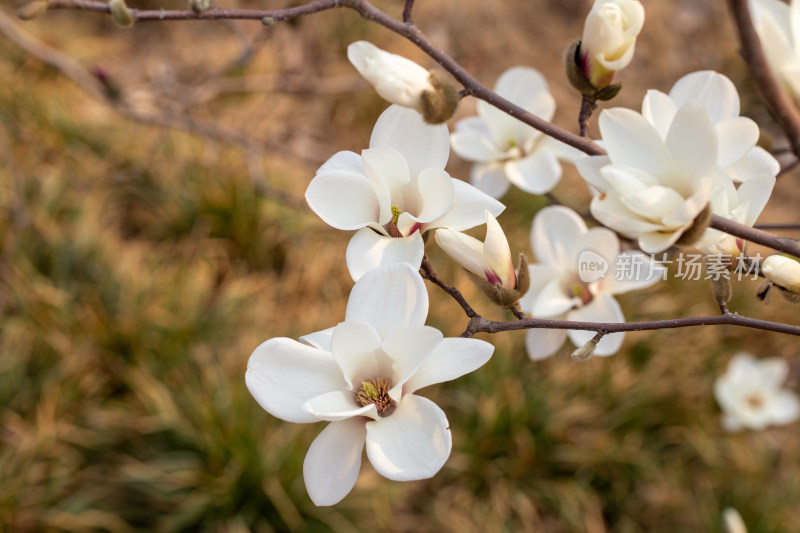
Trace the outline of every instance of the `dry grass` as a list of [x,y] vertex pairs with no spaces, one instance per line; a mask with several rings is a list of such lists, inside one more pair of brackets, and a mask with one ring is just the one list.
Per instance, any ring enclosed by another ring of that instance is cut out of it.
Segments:
[[[363,37],[428,64],[414,47],[342,10],[265,30],[255,23],[144,24],[123,32],[101,16],[54,12],[24,27],[45,42],[77,58],[87,68],[102,67],[136,109],[168,115],[189,110],[195,120],[240,133],[266,149],[259,156],[205,138],[125,120],[104,103],[91,98],[54,71],[0,37],[0,327],[0,531],[449,531],[624,532],[721,531],[720,515],[724,506],[738,507],[753,532],[790,532],[800,521],[800,430],[798,426],[732,435],[722,432],[710,386],[735,351],[788,358],[798,370],[800,357],[796,338],[724,327],[631,334],[619,355],[575,365],[565,347],[556,358],[534,365],[524,355],[521,332],[495,336],[494,360],[474,374],[427,393],[447,411],[454,434],[454,452],[444,469],[432,480],[401,484],[386,481],[366,466],[353,493],[335,508],[315,508],[306,496],[301,474],[304,453],[321,426],[299,426],[278,421],[260,410],[244,387],[244,368],[252,348],[273,335],[293,337],[340,322],[351,284],[343,260],[348,235],[328,228],[303,205],[302,194],[318,163],[338,150],[363,148],[383,104],[343,60],[346,43]],[[416,22],[437,42],[488,85],[508,66],[525,63],[545,72],[559,103],[558,123],[573,128],[578,103],[559,70],[566,41],[579,35],[589,1],[447,1],[418,3]],[[769,120],[749,87],[721,1],[650,2],[636,62],[619,77],[626,87],[618,103],[637,108],[647,87],[667,90],[679,76],[702,67],[724,71],[743,88],[746,114]],[[701,282],[672,282],[620,298],[628,318],[650,319],[715,313],[708,286]],[[798,308],[775,297],[767,307],[753,300],[754,282],[737,283],[732,308],[744,314],[798,323]],[[516,194],[501,220],[517,250],[528,251],[528,229],[541,200]],[[466,322],[454,302],[431,288],[431,323],[453,336]],[[782,178],[767,221],[797,220],[797,173]],[[430,257],[445,278],[455,280],[484,315],[502,317],[434,247]],[[579,179],[571,171],[555,193],[577,206],[586,199]],[[247,67],[229,69],[242,38],[262,41]],[[463,177],[469,166],[453,157],[450,172]],[[465,101],[459,115],[471,114],[474,103]],[[401,2],[381,3],[396,14]]]

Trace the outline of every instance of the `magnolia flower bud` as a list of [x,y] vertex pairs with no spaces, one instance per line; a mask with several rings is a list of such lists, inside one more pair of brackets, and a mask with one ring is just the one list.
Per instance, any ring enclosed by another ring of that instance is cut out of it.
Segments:
[[135,20],[132,14],[128,8],[124,0],[109,0],[109,7],[111,11],[112,18],[117,25],[121,27],[130,27],[134,24]]
[[797,261],[788,257],[779,255],[772,255],[765,260],[761,265],[761,269],[766,278],[776,285],[792,293],[800,293],[800,263]]
[[579,361],[577,362],[585,361],[592,357],[594,353],[597,346],[597,341],[591,339],[585,344],[581,347],[572,352],[571,357],[574,361]]
[[627,66],[633,58],[636,38],[641,30],[644,22],[644,8],[638,0],[596,0],[585,22],[583,36],[580,47],[580,57],[584,72],[594,86],[599,89],[606,87],[611,83],[615,72]]
[[719,305],[724,306],[729,302],[732,296],[732,290],[730,280],[726,277],[720,277],[711,280],[712,292],[712,296]]
[[189,5],[191,9],[195,12],[199,13],[208,10],[210,7],[210,0],[189,0]]
[[380,96],[392,103],[417,110],[422,114],[426,122],[433,124],[444,122],[454,115],[458,102],[458,93],[445,77],[439,74],[433,74],[416,63],[401,56],[389,53],[365,41],[358,41],[348,45],[348,58],[361,75],[374,86]]

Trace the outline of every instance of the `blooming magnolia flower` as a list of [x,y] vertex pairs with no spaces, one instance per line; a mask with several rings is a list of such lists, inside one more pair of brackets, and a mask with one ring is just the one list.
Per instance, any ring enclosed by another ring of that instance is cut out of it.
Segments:
[[786,290],[796,293],[800,293],[800,262],[789,257],[778,255],[772,255],[767,258],[761,266],[762,273],[771,281]]
[[348,58],[361,75],[373,85],[380,96],[392,103],[414,109],[421,113],[429,123],[442,123],[453,115],[458,103],[458,95],[454,88],[438,77],[414,62],[401,56],[384,51],[366,41],[357,41],[348,46]]
[[480,340],[461,338],[444,338],[438,330],[424,325],[428,308],[427,292],[417,271],[405,263],[374,270],[356,282],[348,301],[345,320],[333,328],[304,337],[305,344],[286,338],[273,338],[260,345],[250,357],[245,382],[252,395],[267,412],[286,421],[300,423],[331,421],[314,441],[304,461],[304,478],[311,500],[318,505],[334,505],[349,493],[358,478],[363,448],[376,471],[389,479],[403,481],[430,478],[443,466],[451,451],[451,434],[445,413],[433,402],[415,394],[420,388],[457,378],[480,367],[491,357],[493,346]]
[[504,232],[495,218],[487,210],[486,215],[486,235],[484,243],[466,234],[448,229],[440,229],[436,231],[435,236],[436,241],[445,252],[465,269],[493,284],[498,284],[511,289],[516,287],[516,277],[509,245]]
[[[496,198],[503,196],[507,192],[510,182],[528,193],[541,194],[552,189],[561,178],[562,171],[559,159],[572,162],[583,156],[580,152],[548,136],[501,111],[482,100],[477,103],[478,116],[464,119],[458,122],[451,138],[452,149],[463,159],[476,162],[471,171],[470,180],[479,189]],[[495,92],[533,114],[549,121],[555,113],[555,101],[549,91],[546,81],[538,71],[525,67],[513,67],[502,74],[496,83]]]
[[403,261],[419,268],[424,252],[423,232],[440,227],[463,230],[483,223],[484,210],[498,216],[505,207],[484,193],[466,183],[450,177],[444,170],[449,154],[448,131],[445,125],[433,126],[425,124],[417,112],[397,106],[391,106],[379,118],[372,133],[370,148],[362,151],[361,155],[347,151],[337,153],[320,168],[306,191],[306,199],[312,210],[331,226],[344,230],[358,230],[350,241],[346,253],[347,265],[352,278],[356,281],[370,269]]
[[594,86],[601,89],[611,83],[615,72],[627,66],[633,58],[636,38],[642,29],[644,21],[644,8],[638,0],[596,0],[586,19],[581,44],[581,59],[584,72]]
[[[561,206],[543,208],[534,218],[530,242],[539,263],[530,265],[531,290],[520,302],[523,309],[529,309],[532,317],[614,323],[625,322],[622,310],[612,295],[650,286],[663,277],[664,267],[638,251],[620,252],[619,240],[615,233],[602,227],[588,229],[582,219],[571,209]],[[583,346],[596,335],[592,331],[537,329],[527,331],[526,345],[529,356],[535,360],[547,358],[558,350],[567,336],[578,347]],[[615,333],[604,336],[597,344],[594,354],[604,356],[615,354],[622,344],[624,333]]]
[[798,38],[800,34],[800,2],[793,0],[788,4],[778,0],[750,0],[749,5],[756,31],[768,62],[777,77],[792,93],[796,99],[800,99],[800,42]]
[[723,412],[722,421],[723,427],[729,431],[737,431],[744,428],[756,430],[760,430],[772,425],[781,425],[793,422],[800,417],[800,401],[795,393],[781,388],[788,372],[788,364],[784,360],[777,358],[758,360],[748,353],[740,352],[733,357],[725,374],[717,378],[714,384],[714,394]]
[[[739,100],[735,88],[726,77],[710,72],[699,72],[682,78],[668,95],[650,90],[643,103],[642,114],[620,108],[603,111],[598,124],[609,155],[585,158],[577,162],[578,170],[585,179],[602,193],[592,200],[591,213],[605,225],[626,235],[637,238],[641,249],[651,254],[662,251],[682,239],[689,245],[701,237],[704,229],[703,218],[711,212],[752,224],[768,199],[778,168],[777,160],[755,145],[759,128],[749,119],[738,116]],[[757,179],[761,181],[737,191],[732,182]],[[722,239],[722,234],[710,232],[702,243],[709,244]]]

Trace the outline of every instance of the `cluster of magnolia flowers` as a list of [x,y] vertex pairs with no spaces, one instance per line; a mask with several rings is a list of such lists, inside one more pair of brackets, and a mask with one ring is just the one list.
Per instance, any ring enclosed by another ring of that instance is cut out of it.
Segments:
[[[432,74],[414,62],[361,41],[350,45],[347,57],[383,98],[393,103],[377,120],[368,146],[360,152],[339,151],[318,169],[305,194],[308,205],[324,222],[339,230],[354,231],[344,256],[354,284],[343,323],[299,339],[273,338],[260,345],[250,357],[246,378],[248,388],[265,411],[290,422],[330,422],[312,444],[304,463],[304,477],[311,499],[320,506],[339,502],[357,482],[363,448],[375,470],[391,480],[413,480],[431,477],[443,466],[451,450],[449,423],[439,406],[415,393],[426,386],[461,377],[488,362],[494,347],[473,338],[444,338],[440,331],[425,325],[429,299],[419,270],[425,255],[425,233],[433,229],[437,245],[465,269],[493,303],[541,318],[610,323],[624,322],[624,315],[614,295],[650,286],[664,277],[664,266],[652,263],[649,255],[677,245],[696,245],[702,253],[741,256],[745,243],[706,226],[712,213],[752,227],[771,195],[779,165],[769,153],[756,145],[760,130],[752,120],[739,116],[739,96],[732,82],[721,74],[704,70],[682,77],[667,94],[651,89],[644,98],[640,112],[616,107],[602,112],[598,122],[606,155],[589,157],[480,100],[476,116],[460,120],[451,134],[446,123],[458,105],[458,94],[441,74]],[[738,355],[714,386],[726,429],[759,428],[797,420],[800,409],[796,395],[780,388],[786,373],[785,363]],[[615,72],[629,63],[645,13],[637,0],[598,0],[588,18],[583,40],[571,49],[583,98],[606,99]],[[532,223],[530,244],[538,262],[529,264],[523,255],[516,270],[509,244],[497,218],[506,207],[498,201],[513,185],[527,193],[544,194],[561,179],[562,163],[574,163],[593,194],[590,214],[606,227],[588,228],[580,214],[564,206],[540,209]],[[556,104],[541,73],[519,65],[502,73],[495,87],[496,93],[540,118],[551,120]],[[624,333],[608,334],[595,341],[595,332],[560,329],[529,329],[525,349],[534,361],[556,354],[568,336],[576,347],[590,346],[589,355],[611,356],[621,348]],[[582,276],[578,269],[580,256],[589,249],[611,265],[636,258],[649,274],[633,279]],[[761,270],[782,291],[800,296],[800,263],[786,256],[771,256]],[[451,150],[473,164],[468,183],[450,176],[445,169]],[[638,243],[639,250],[622,250],[617,233]],[[483,242],[462,232],[486,224]]]

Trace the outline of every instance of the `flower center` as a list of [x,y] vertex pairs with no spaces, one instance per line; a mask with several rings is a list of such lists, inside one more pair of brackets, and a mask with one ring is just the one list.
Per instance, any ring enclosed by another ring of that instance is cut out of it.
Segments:
[[758,394],[752,394],[747,396],[745,400],[750,408],[754,410],[757,410],[762,408],[764,404],[764,400],[762,396]]
[[593,299],[593,295],[587,284],[581,281],[575,281],[570,287],[572,295],[580,299],[583,305],[589,304]]
[[363,407],[371,404],[375,405],[379,414],[383,415],[386,410],[393,407],[395,403],[388,393],[391,387],[391,385],[388,380],[378,377],[362,382],[361,387],[356,394],[356,399]]

